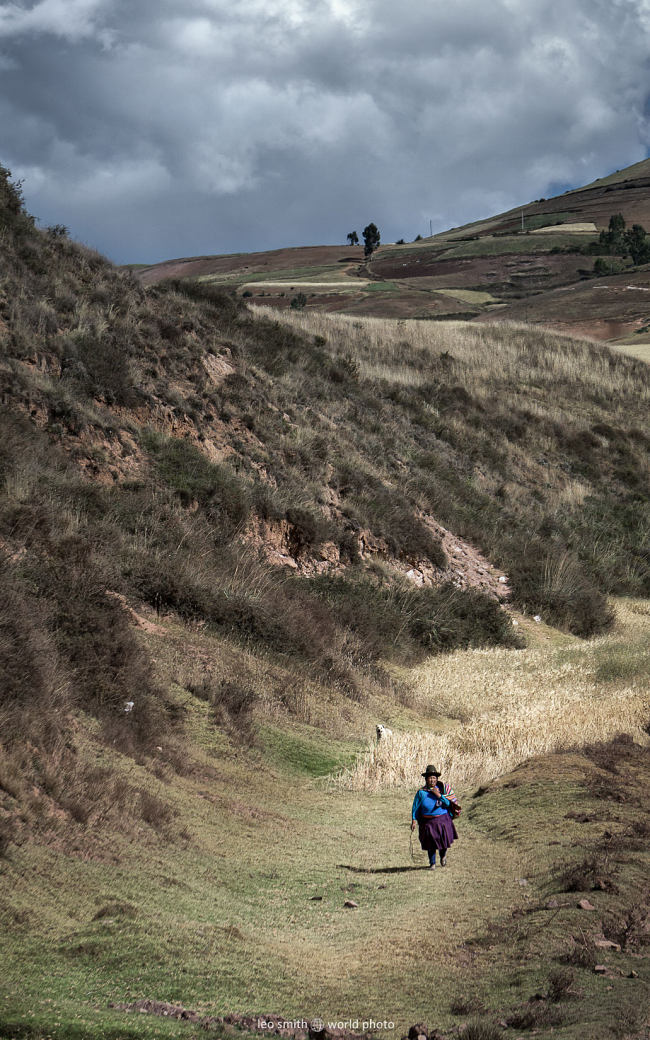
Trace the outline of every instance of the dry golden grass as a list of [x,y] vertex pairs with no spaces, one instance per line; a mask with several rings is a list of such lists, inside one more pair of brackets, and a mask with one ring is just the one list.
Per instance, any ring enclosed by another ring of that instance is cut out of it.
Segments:
[[565,486],[553,494],[549,496],[551,508],[557,509],[564,508],[571,509],[581,505],[586,497],[590,492],[590,488],[588,484],[580,480],[568,478]]
[[[632,363],[612,366],[610,349],[590,341],[564,337],[550,331],[512,322],[504,322],[494,326],[458,321],[432,322],[353,317],[310,311],[282,311],[256,306],[254,312],[285,323],[306,333],[325,337],[332,352],[352,356],[360,366],[360,370],[402,383],[428,379],[426,358],[448,354],[463,367],[463,388],[479,397],[491,394],[496,384],[509,398],[516,398],[519,386],[532,384],[541,387],[578,384],[583,392],[608,393],[612,395],[639,395],[639,383]],[[540,412],[559,418],[567,418],[561,411],[540,404]]]
[[650,363],[650,343],[646,342],[629,342],[631,343],[617,344],[614,349],[643,361]]
[[561,225],[550,225],[534,229],[529,233],[535,234],[557,233],[560,226],[562,231],[567,233],[580,232],[596,232],[598,227],[592,222],[582,222],[578,223],[564,223]]
[[[442,722],[450,717],[459,721],[453,730],[395,733],[390,739],[370,747],[351,769],[336,778],[343,787],[374,790],[382,787],[413,786],[426,763],[433,762],[461,790],[501,775],[534,756],[605,740],[623,732],[647,743],[646,727],[650,714],[650,692],[647,681],[650,662],[647,634],[650,603],[621,601],[616,604],[617,624],[612,634],[584,643],[577,641],[553,652],[548,647],[514,651],[497,649],[458,652],[431,660],[408,675],[429,715],[438,712]],[[634,658],[634,667],[622,668],[619,662]],[[598,677],[604,672],[615,676],[606,680]],[[619,667],[603,668],[609,660]]]

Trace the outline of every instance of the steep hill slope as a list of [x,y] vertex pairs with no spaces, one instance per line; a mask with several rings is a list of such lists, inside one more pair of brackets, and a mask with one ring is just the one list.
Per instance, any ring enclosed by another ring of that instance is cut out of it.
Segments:
[[[424,1016],[452,1036],[455,1022],[476,1012],[493,1031],[499,1015],[580,1036],[585,1019],[613,1032],[624,1011],[632,1024],[639,994],[619,975],[604,995],[592,970],[592,938],[626,935],[622,963],[629,974],[644,943],[643,877],[647,649],[640,627],[647,624],[647,603],[612,604],[611,593],[648,596],[648,367],[597,345],[511,325],[391,323],[254,309],[209,282],[176,279],[147,288],[54,228],[37,231],[6,171],[0,172],[0,690],[0,1030],[8,1037],[179,1036],[185,1025],[114,1009],[147,997],[209,1012],[265,1013],[353,1018],[384,1003],[399,1029]],[[407,859],[408,794],[389,785],[418,783],[421,755],[457,773],[468,810],[474,784],[548,750],[567,752],[476,793],[457,859],[462,901],[446,874],[433,904],[427,875]],[[583,943],[573,896],[548,927],[545,900],[604,879],[584,862],[596,840],[618,889],[597,889],[599,920]],[[439,907],[451,923],[442,943],[461,985],[430,1000],[408,981],[441,936]],[[565,710],[549,744],[548,727],[508,728],[494,698],[502,688],[512,717],[542,719],[548,686],[580,714],[597,702],[597,725],[572,725]],[[565,796],[591,819],[608,799],[610,774],[626,801],[605,833],[572,820],[560,848],[550,849]],[[379,719],[394,728],[395,744],[382,748],[380,793],[367,783],[369,739]],[[628,741],[584,752],[584,740],[609,740],[623,730]],[[549,648],[547,667],[522,646],[527,639]],[[568,989],[581,1002],[561,1015],[555,1005]],[[341,904],[350,895],[364,909],[357,915]],[[575,980],[559,962],[576,957]],[[530,1011],[542,987],[545,1010]]]
[[[114,661],[111,631],[125,631],[124,661],[130,660],[123,608],[105,590],[307,663],[315,676],[329,676],[353,697],[366,682],[363,663],[388,655],[400,660],[456,645],[517,642],[509,617],[498,607],[500,597],[584,636],[610,624],[604,593],[648,594],[648,544],[643,515],[648,495],[647,367],[601,348],[512,327],[363,324],[343,320],[316,327],[298,317],[279,324],[273,313],[253,313],[209,283],[177,280],[148,290],[54,229],[38,233],[5,173],[3,181],[2,398],[4,497],[0,532],[7,561],[5,598],[16,603],[8,619],[34,616],[34,596],[48,607],[34,622],[34,648],[55,642],[63,671],[92,683],[97,709],[127,699],[129,669]],[[52,659],[37,672],[44,690],[61,689]],[[80,641],[77,630],[91,603],[96,615]],[[20,625],[11,639],[31,639]]]
[[361,247],[316,247],[228,257],[204,257],[155,265],[138,272],[145,285],[169,276],[200,277],[213,283],[232,286],[259,301],[284,310],[300,291],[306,295],[306,308],[364,316],[431,319],[473,318],[482,321],[521,320],[603,340],[648,345],[644,332],[650,318],[645,294],[650,288],[650,274],[645,265],[636,269],[629,260],[621,263],[622,275],[594,280],[594,255],[590,253],[613,214],[622,214],[629,228],[636,223],[650,229],[650,159],[552,199],[539,199],[511,211],[411,243],[383,245],[373,256],[370,264],[364,264]]

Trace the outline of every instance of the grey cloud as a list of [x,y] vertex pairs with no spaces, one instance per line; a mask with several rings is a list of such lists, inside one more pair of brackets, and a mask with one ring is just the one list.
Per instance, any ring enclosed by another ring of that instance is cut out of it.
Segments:
[[578,184],[645,156],[648,139],[646,106],[650,5],[646,0],[539,0],[453,0],[445,5],[415,0],[396,8],[393,0],[143,0],[42,0],[35,4],[0,4],[0,118],[4,128],[2,161],[24,178],[27,203],[46,223],[66,222],[75,234],[120,261],[345,239],[346,231],[375,219],[387,239],[427,232],[429,219],[440,229],[549,193],[552,182]]
[[110,43],[110,35],[103,32],[101,26],[102,16],[105,9],[109,6],[110,0],[40,0],[35,4],[0,3],[0,38],[28,34],[50,34],[74,41],[97,35],[106,43]]

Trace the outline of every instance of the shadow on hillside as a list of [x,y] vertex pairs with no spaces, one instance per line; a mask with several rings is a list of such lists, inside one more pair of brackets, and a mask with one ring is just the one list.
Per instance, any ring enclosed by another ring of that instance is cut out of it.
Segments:
[[338,864],[336,869],[345,869],[356,873],[371,874],[389,874],[407,872],[424,869],[429,869],[428,864],[422,865],[418,865],[414,864],[406,866],[368,868],[342,864]]

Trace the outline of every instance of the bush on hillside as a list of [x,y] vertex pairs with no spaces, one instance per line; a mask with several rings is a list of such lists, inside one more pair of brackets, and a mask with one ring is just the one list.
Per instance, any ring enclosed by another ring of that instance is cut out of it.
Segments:
[[235,742],[251,745],[255,743],[256,738],[253,714],[258,698],[254,690],[236,681],[221,680],[213,682],[209,697],[214,713],[216,723],[224,727]]
[[108,337],[99,335],[91,329],[66,340],[62,362],[62,377],[67,380],[73,379],[82,391],[94,398],[103,400],[107,404],[117,404],[127,406],[135,401],[132,378],[129,366],[129,345],[115,336]]
[[65,674],[61,668],[54,641],[48,629],[48,612],[46,603],[28,592],[12,571],[9,561],[5,559],[0,562],[0,672],[2,691],[0,698],[0,712],[3,742],[9,745],[24,738],[26,731],[49,746],[55,739],[60,719],[55,718],[57,712],[65,706],[67,687]]
[[158,285],[154,291],[155,295],[162,297],[170,291],[200,304],[207,304],[213,311],[217,311],[222,320],[234,320],[241,311],[242,305],[236,298],[235,294],[213,283],[192,279],[168,279]]
[[10,232],[20,240],[24,237],[35,232],[35,219],[25,212],[21,181],[11,181],[11,173],[7,168],[0,164],[0,230],[4,229]]
[[441,542],[415,513],[405,505],[396,502],[389,510],[378,532],[385,535],[390,550],[398,556],[412,562],[425,559],[439,568],[445,568],[447,560]]
[[182,438],[167,437],[149,429],[141,437],[143,445],[151,454],[161,479],[179,498],[183,505],[190,505],[197,500],[204,508],[212,522],[219,523],[230,534],[247,522],[251,509],[250,491],[241,479],[225,464],[214,464],[191,442]]
[[539,614],[549,623],[583,638],[587,638],[607,630],[613,624],[614,616],[605,596],[589,579],[576,559],[566,552],[550,554],[543,543],[532,541],[520,541],[509,547],[509,577],[513,595],[525,611],[531,614]]
[[286,512],[286,518],[291,526],[290,538],[293,555],[298,556],[305,550],[323,543],[333,535],[333,525],[323,516],[302,507],[290,507]]
[[366,574],[346,576],[326,575],[313,579],[312,586],[317,594],[332,606],[340,620],[355,633],[365,653],[378,657],[418,657],[424,652],[444,652],[459,648],[501,645],[515,647],[520,645],[508,617],[497,602],[478,590],[460,589],[451,584],[418,588],[410,583],[386,582]]
[[398,488],[386,487],[376,481],[371,481],[368,489],[364,489],[361,480],[353,477],[354,486],[362,488],[356,503],[360,519],[376,534],[384,538],[391,553],[410,562],[426,559],[439,568],[446,567],[446,558],[440,541],[422,519],[416,515],[415,507],[405,495],[403,487]]
[[[101,576],[92,565],[93,546],[81,539],[63,539],[54,554],[36,560],[30,577],[38,583],[39,591],[50,603],[52,636],[60,656],[70,671],[73,704],[107,720],[138,743],[146,744],[152,742],[156,729],[162,726],[160,692],[153,681],[150,659],[137,640],[126,609],[116,598],[108,594]],[[130,700],[136,701],[136,708],[127,716],[123,707]]]

